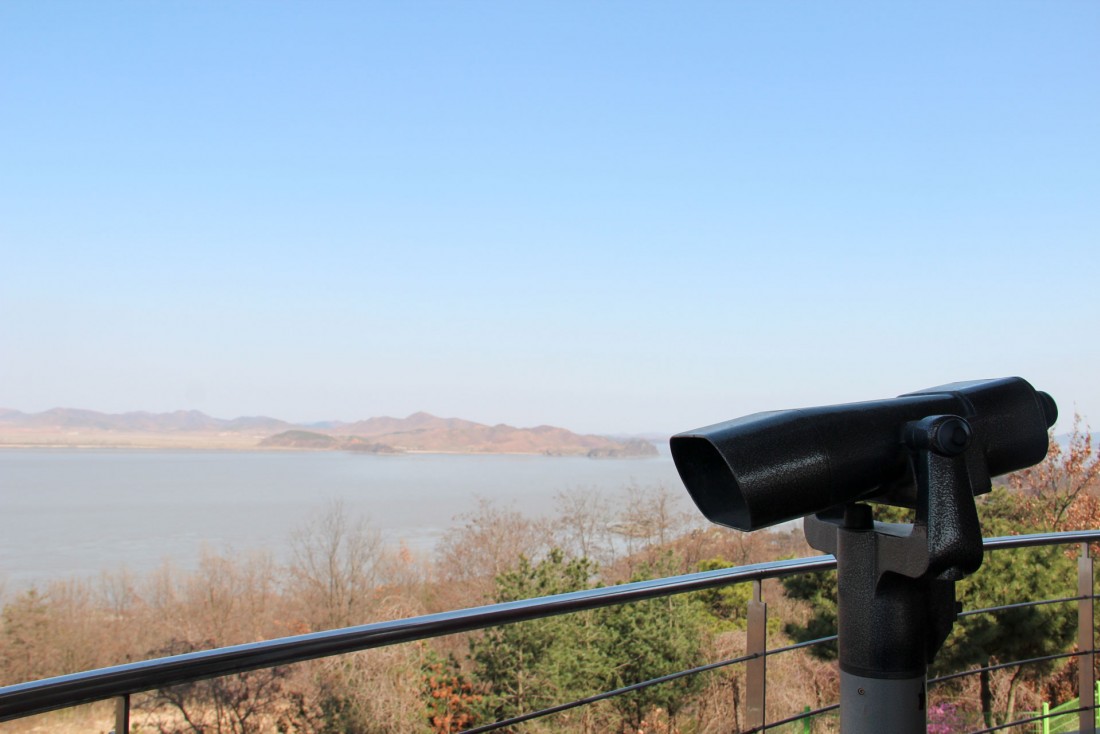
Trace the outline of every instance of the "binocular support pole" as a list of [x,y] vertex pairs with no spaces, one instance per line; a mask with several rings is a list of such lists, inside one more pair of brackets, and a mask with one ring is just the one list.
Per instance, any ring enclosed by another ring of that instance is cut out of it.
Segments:
[[977,570],[982,561],[982,537],[973,496],[989,486],[988,470],[980,451],[968,451],[972,432],[968,423],[958,416],[940,415],[905,424],[902,441],[909,450],[917,485],[917,514],[914,524],[892,524],[873,521],[869,505],[853,504],[805,518],[805,533],[811,547],[835,555],[838,563],[838,633],[841,676],[841,734],[924,734],[926,730],[926,669],[949,634],[956,616],[955,582]]

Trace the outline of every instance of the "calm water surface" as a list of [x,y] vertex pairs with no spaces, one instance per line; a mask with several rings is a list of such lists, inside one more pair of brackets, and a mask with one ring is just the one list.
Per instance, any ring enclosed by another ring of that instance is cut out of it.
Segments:
[[292,531],[325,509],[330,500],[341,499],[348,510],[366,516],[391,544],[403,543],[428,553],[458,515],[473,510],[481,497],[535,516],[552,513],[557,492],[580,488],[614,497],[631,483],[646,487],[662,484],[677,493],[681,485],[667,450],[656,458],[600,460],[561,457],[441,455],[368,456],[337,452],[229,452],[28,449],[0,451],[0,577],[10,588],[70,576],[87,576],[121,568],[144,573],[168,559],[185,568],[193,567],[204,547],[219,551],[267,548],[281,559]]

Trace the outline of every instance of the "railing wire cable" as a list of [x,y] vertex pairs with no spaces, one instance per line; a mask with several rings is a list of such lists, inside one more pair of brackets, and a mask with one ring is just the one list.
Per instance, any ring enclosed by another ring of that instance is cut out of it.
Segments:
[[839,709],[839,703],[813,710],[802,712],[796,715],[772,722],[767,723],[761,726],[743,730],[740,734],[751,734],[782,726],[833,711]]
[[1097,598],[1094,596],[1074,596],[1061,598],[1033,601],[1028,601],[964,611],[957,614],[957,618],[962,618],[985,613],[994,613],[1008,610],[1064,603],[1075,602]]
[[604,692],[562,704],[465,730],[458,734],[478,734],[499,729],[575,708],[685,677],[739,663],[758,657],[758,655],[752,654],[708,664]]
[[[1044,715],[1040,715],[1007,723],[969,732],[968,734],[986,734],[993,732],[1039,722],[1044,719],[1051,718],[1050,714]],[[1090,710],[1095,710],[1095,707],[1083,707],[1059,712],[1055,715],[1059,716],[1068,715]]]
[[1097,652],[1097,650],[1088,650],[1084,651],[1076,651],[1013,661],[971,669],[928,679],[927,684],[933,684],[984,672],[989,672],[1002,669],[1068,658],[1077,657]]
[[778,648],[771,649],[763,653],[753,653],[692,668],[569,702],[513,717],[462,731],[458,734],[480,734],[565,711],[670,681],[759,658],[834,641],[838,638],[833,635]]

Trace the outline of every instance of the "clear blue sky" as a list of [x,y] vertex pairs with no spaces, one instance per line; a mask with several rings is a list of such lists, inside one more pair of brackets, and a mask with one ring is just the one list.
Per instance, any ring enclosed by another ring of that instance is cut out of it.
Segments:
[[63,405],[107,411],[197,409],[222,417],[261,414],[306,421],[429,412],[520,425],[547,423],[593,432],[676,431],[763,409],[886,397],[943,382],[1019,374],[1100,424],[1100,288],[1100,3],[1094,2],[297,2],[9,2],[0,5],[0,406],[33,412]]

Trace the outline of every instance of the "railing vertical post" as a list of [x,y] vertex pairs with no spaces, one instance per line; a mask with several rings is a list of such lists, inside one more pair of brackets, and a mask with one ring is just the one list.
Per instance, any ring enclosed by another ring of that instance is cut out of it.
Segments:
[[126,694],[115,699],[115,726],[114,730],[115,734],[129,734],[130,728],[130,696]]
[[747,704],[747,723],[750,728],[763,727],[766,722],[766,690],[767,606],[762,599],[762,582],[756,579],[753,583],[753,596],[748,605],[747,654],[757,656],[747,661],[747,684],[746,688]]
[[1079,699],[1080,703],[1079,726],[1081,734],[1096,734],[1095,698],[1096,684],[1094,661],[1095,637],[1094,630],[1094,582],[1093,562],[1088,541],[1081,545],[1078,567],[1078,596],[1082,597],[1078,606],[1078,649],[1081,654],[1078,659],[1079,669]]

